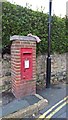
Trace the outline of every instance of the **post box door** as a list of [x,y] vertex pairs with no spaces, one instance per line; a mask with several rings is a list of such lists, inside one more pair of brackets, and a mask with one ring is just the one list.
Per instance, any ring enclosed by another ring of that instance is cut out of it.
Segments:
[[21,51],[21,75],[23,80],[32,80],[32,48],[22,48]]

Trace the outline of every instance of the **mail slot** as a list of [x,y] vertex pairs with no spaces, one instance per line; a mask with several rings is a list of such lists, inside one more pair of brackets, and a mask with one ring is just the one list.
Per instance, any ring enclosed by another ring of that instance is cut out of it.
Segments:
[[32,48],[21,48],[21,79],[24,80],[32,80]]

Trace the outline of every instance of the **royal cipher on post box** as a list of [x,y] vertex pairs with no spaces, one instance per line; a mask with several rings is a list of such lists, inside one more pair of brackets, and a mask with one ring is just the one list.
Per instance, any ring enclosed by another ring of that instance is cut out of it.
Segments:
[[17,99],[24,97],[22,96],[33,95],[36,93],[36,39],[32,37],[26,36],[21,36],[15,35],[11,37],[10,38],[11,42],[12,40],[11,51],[11,74],[12,88],[12,92],[16,98],[19,98]]

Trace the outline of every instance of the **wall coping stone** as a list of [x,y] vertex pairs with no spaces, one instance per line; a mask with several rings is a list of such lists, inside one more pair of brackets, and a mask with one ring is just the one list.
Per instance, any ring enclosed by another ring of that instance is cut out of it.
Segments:
[[37,41],[36,38],[28,36],[24,36],[14,35],[15,36],[10,36],[10,41],[17,40],[22,40],[27,41],[25,40],[30,41],[28,40],[33,41]]

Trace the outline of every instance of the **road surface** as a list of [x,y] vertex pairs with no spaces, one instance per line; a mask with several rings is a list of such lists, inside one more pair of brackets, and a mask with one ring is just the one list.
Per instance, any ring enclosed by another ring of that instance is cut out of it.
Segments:
[[65,119],[68,118],[68,85],[64,83],[60,83],[59,85],[51,87],[51,88],[41,91],[41,93],[39,92],[40,95],[47,99],[48,99],[49,103],[49,104],[44,110],[40,111],[38,115],[37,114],[36,118],[42,118],[42,120],[44,119],[45,120],[46,118],[50,118],[48,120],[52,118],[53,119],[54,118],[58,118],[62,120],[64,117]]

